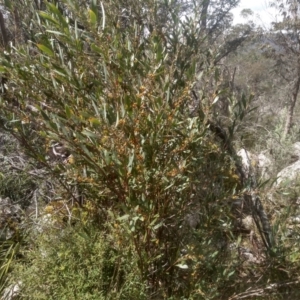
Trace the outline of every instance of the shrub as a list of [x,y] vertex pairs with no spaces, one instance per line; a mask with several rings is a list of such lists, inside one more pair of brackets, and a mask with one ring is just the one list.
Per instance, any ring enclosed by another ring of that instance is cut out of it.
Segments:
[[[60,184],[61,198],[66,202],[75,203],[84,210],[89,205],[98,213],[89,215],[100,226],[85,229],[84,222],[77,228],[40,236],[32,251],[28,252],[29,261],[16,267],[17,274],[24,274],[23,297],[33,299],[99,299],[107,297],[125,299],[173,298],[218,299],[227,291],[228,295],[233,292],[232,285],[238,275],[236,269],[240,262],[230,260],[231,254],[228,247],[233,239],[229,201],[244,188],[236,171],[236,163],[231,142],[237,120],[233,119],[228,139],[211,121],[219,92],[219,71],[214,62],[217,53],[207,47],[205,37],[193,17],[180,18],[178,11],[180,6],[173,2],[161,4],[151,1],[134,1],[133,14],[125,26],[120,23],[121,6],[112,1],[101,2],[93,1],[88,9],[82,9],[79,1],[61,1],[65,7],[46,2],[47,10],[35,14],[31,24],[37,30],[31,43],[13,49],[2,58],[1,71],[9,78],[10,88],[1,100],[2,124],[21,144],[29,155],[41,166],[49,170]],[[52,163],[45,159],[52,142],[62,143],[72,155],[71,160]],[[245,96],[235,107],[238,111],[235,118],[243,119],[244,111],[248,109]],[[197,220],[191,229],[187,226],[189,215]],[[165,22],[158,22],[161,10],[165,10]],[[196,81],[202,83],[196,88]],[[94,263],[96,268],[89,268]]]

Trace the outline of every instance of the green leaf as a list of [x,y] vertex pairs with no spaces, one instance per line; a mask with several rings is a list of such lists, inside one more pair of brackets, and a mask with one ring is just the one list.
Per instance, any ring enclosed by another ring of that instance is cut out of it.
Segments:
[[128,172],[131,173],[133,164],[134,157],[135,157],[134,153],[133,151],[131,155],[130,155],[127,167]]
[[37,44],[37,47],[43,52],[49,56],[53,57],[54,56],[54,52],[50,49],[44,45],[42,44]]
[[54,72],[64,77],[71,75],[69,73],[68,75],[68,71],[60,66],[53,63],[52,66],[54,70]]
[[103,54],[103,50],[101,48],[94,44],[91,44],[91,49],[95,52],[101,55]]
[[6,0],[4,1],[5,7],[6,7],[10,9],[11,10],[12,9],[12,5],[10,0]]
[[228,275],[228,278],[232,276],[235,272],[235,270],[231,271]]
[[86,129],[85,128],[82,132],[82,134],[88,137],[93,138],[98,138],[98,135],[94,133],[93,132]]
[[79,37],[78,27],[78,23],[76,19],[75,21],[75,37],[77,41]]
[[49,122],[50,120],[50,119],[46,113],[45,113],[43,109],[39,110],[41,111],[42,116],[44,119],[45,120]]
[[58,17],[60,22],[64,29],[67,29],[68,28],[68,24],[65,19],[65,18],[60,11],[54,4],[47,2],[46,4],[48,8],[52,13]]
[[259,107],[260,106],[255,106],[257,107],[254,107],[247,112],[248,114],[253,111],[258,109]]
[[93,118],[89,118],[89,121],[92,127],[96,128],[100,126],[98,125],[101,125],[101,121],[97,118],[91,117]]
[[66,103],[65,108],[65,112],[68,119],[70,119],[72,115],[72,113],[70,108]]
[[188,269],[189,268],[187,264],[176,264],[178,265],[175,265],[181,269]]
[[212,103],[212,105],[216,104],[218,102],[219,98],[219,96],[216,96]]
[[161,222],[157,224],[152,228],[154,231],[160,228],[161,226],[162,228],[163,222]]
[[120,217],[119,217],[116,219],[120,221],[127,220],[129,219],[129,215],[127,214],[125,215],[124,215]]
[[44,12],[39,12],[39,16],[46,20],[47,20],[56,25],[59,25],[59,22],[50,15],[48,13]]
[[50,30],[46,30],[46,32],[51,33],[57,35],[66,36],[65,33],[63,33],[59,31]]
[[216,251],[210,256],[213,258],[217,256],[219,252],[220,251]]
[[95,14],[93,10],[89,9],[89,18],[90,22],[92,25],[96,25],[97,23],[97,15]]

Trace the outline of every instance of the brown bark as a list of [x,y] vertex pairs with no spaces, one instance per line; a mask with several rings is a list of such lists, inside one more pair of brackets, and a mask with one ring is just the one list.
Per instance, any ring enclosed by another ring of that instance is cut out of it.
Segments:
[[14,44],[17,45],[17,44],[22,42],[23,39],[22,34],[21,24],[19,15],[17,7],[15,7],[13,13],[14,13],[15,25],[15,29]]
[[210,0],[203,0],[202,6],[203,6],[202,8],[200,20],[200,24],[201,30],[205,32],[207,28],[207,19],[208,9],[210,2]]
[[3,44],[4,47],[7,48],[9,43],[8,39],[7,30],[6,30],[4,18],[2,13],[0,10],[0,27],[2,36]]
[[[3,47],[6,49],[8,49],[9,45],[9,42],[7,32],[5,25],[5,23],[3,15],[1,11],[0,12],[0,26],[2,37]],[[6,91],[6,87],[7,77],[3,74],[0,78],[0,94],[1,92],[3,93]]]

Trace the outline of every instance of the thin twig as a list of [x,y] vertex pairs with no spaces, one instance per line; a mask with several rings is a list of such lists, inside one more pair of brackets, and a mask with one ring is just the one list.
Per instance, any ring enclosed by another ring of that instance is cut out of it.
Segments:
[[261,297],[266,296],[267,292],[269,294],[275,292],[275,290],[278,290],[279,288],[286,287],[300,283],[300,280],[294,280],[296,281],[292,281],[280,283],[276,283],[270,284],[263,288],[264,287],[257,289],[251,289],[247,291],[233,296],[228,299],[229,300],[233,300],[250,298],[255,297]]

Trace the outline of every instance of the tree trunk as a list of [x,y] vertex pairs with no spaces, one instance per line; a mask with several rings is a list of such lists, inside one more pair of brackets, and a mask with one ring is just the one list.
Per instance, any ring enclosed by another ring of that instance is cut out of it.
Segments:
[[207,26],[207,19],[208,9],[210,2],[210,0],[203,0],[202,7],[202,9],[200,19],[200,26],[202,31],[205,32],[206,32]]
[[[284,140],[290,132],[292,127],[294,111],[296,103],[299,90],[300,82],[300,60],[298,57],[297,62],[296,76],[292,88],[292,92],[289,107],[288,113],[282,139]],[[298,18],[298,4],[297,0],[295,0],[290,3],[290,10],[292,18],[292,25],[293,33],[294,37],[298,36],[297,32]],[[299,46],[299,39],[298,41],[297,40]]]
[[14,16],[15,26],[14,40],[14,44],[17,45],[22,43],[23,41],[22,26],[19,15],[17,7],[15,7],[13,12]]
[[8,39],[7,30],[6,30],[4,18],[2,13],[0,10],[0,25],[2,36],[3,41],[3,45],[6,49],[7,48],[9,43]]
[[294,111],[299,91],[300,83],[300,60],[297,61],[298,65],[297,69],[296,78],[292,88],[292,93],[291,97],[290,102],[288,113],[286,120],[285,126],[282,139],[284,140],[290,132],[292,126]]

